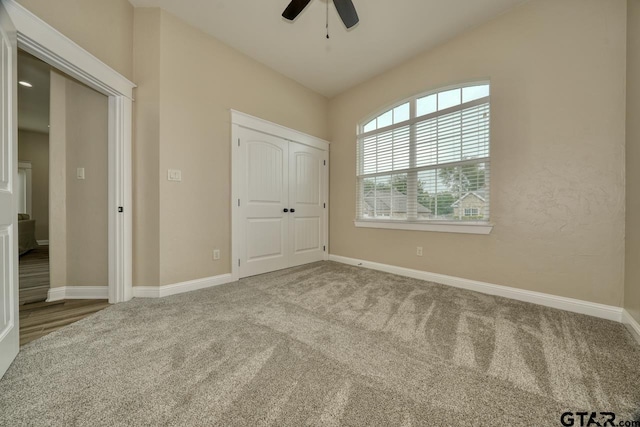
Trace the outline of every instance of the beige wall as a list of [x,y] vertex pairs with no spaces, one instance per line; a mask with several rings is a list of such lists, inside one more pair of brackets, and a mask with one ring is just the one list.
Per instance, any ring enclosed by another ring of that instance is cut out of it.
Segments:
[[35,230],[36,240],[49,240],[49,135],[44,133],[30,131],[20,130],[18,134],[18,155],[19,161],[27,161],[31,162],[32,168],[32,219],[36,220]]
[[[331,253],[341,255],[611,305],[621,306],[623,299],[624,244],[624,180],[626,23],[625,2],[590,0],[533,0],[505,14],[344,93],[330,101],[331,159]],[[426,90],[464,81],[491,78],[492,114],[491,216],[495,227],[490,236],[354,228],[356,125],[361,119],[394,102]],[[416,257],[416,246],[424,247],[424,257]]]
[[66,184],[67,180],[66,165],[67,161],[66,150],[66,78],[61,74],[51,70],[50,75],[50,127],[49,140],[50,174],[49,198],[50,202],[49,219],[50,229],[49,240],[50,288],[67,286],[67,219]]
[[132,41],[133,37],[133,6],[126,0],[16,0],[23,6],[104,62],[125,76],[131,79],[133,75]]
[[[230,272],[230,109],[235,109],[323,138],[327,136],[327,99],[319,95],[189,26],[167,12],[141,9],[136,9],[136,33],[134,53],[136,76],[140,98],[145,90],[145,102],[136,102],[136,145],[144,143],[145,149],[136,148],[135,181],[145,186],[136,189],[135,210],[144,209],[150,214],[136,213],[139,222],[150,221],[148,230],[134,230],[134,240],[137,248],[134,263],[134,285],[154,285],[155,274],[147,268],[159,265],[159,284],[165,284],[212,276]],[[182,182],[167,182],[168,168],[182,170]],[[152,234],[155,224],[154,214],[159,216],[159,243]],[[222,260],[213,262],[211,254],[216,247],[221,250]],[[155,191],[159,191],[159,209],[153,209]],[[159,147],[159,168],[154,165],[156,152],[153,143]],[[156,257],[156,244],[159,244],[158,258],[147,261],[142,257]],[[159,31],[160,41],[150,35]],[[140,265],[144,265],[144,273],[137,271]],[[160,93],[154,93],[158,85]]]
[[638,221],[640,214],[640,123],[638,119],[640,115],[640,0],[628,0],[627,28],[628,32],[627,45],[627,91],[626,166],[626,195],[627,199],[626,212],[626,262],[624,307],[640,323],[640,225]]
[[[50,245],[51,287],[68,286],[108,286],[108,219],[107,215],[108,193],[108,98],[87,87],[56,72],[52,72],[51,85],[50,147],[51,157],[50,191],[51,209],[51,237]],[[79,167],[85,168],[85,180],[75,178]]]
[[[108,101],[107,97],[75,81],[68,79],[66,83],[66,112],[67,128],[66,132],[67,194],[67,286],[108,286]],[[85,180],[76,179],[76,172],[79,167],[85,168]]]
[[133,212],[133,284],[157,286],[159,282],[160,201],[160,168],[160,68],[160,9],[156,8],[135,9],[134,42],[136,49],[134,72],[136,84],[134,110],[135,117],[134,124],[133,165],[133,197],[134,201]]

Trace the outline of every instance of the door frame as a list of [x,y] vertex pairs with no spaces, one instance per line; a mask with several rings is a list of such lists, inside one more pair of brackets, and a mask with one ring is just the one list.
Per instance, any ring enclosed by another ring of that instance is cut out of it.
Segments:
[[131,162],[133,90],[136,85],[19,4],[14,0],[1,0],[17,31],[18,47],[108,97],[108,220],[108,275],[109,303],[117,303],[130,300],[133,296],[132,281],[132,185]]
[[[240,128],[244,128],[270,135],[291,142],[303,144],[329,153],[330,147],[330,142],[278,124],[231,109],[231,139],[230,143],[232,168],[231,175],[232,180],[231,197],[231,259],[232,281],[239,281],[239,266],[240,254],[244,248],[240,236],[240,216],[239,207],[241,174],[242,162],[237,149],[240,142],[239,136]],[[327,205],[324,215],[324,240],[326,244],[326,250],[324,254],[324,261],[329,259],[329,199],[329,160],[327,160],[327,167],[324,179],[324,196]]]

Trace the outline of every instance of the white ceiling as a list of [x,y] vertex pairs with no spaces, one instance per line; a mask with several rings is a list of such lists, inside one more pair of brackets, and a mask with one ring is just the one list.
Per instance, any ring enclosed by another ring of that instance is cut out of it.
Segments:
[[326,39],[325,28],[327,0],[314,0],[292,24],[280,16],[290,0],[129,0],[136,7],[161,7],[220,40],[277,71],[326,96],[331,97],[392,67],[420,52],[430,49],[457,34],[483,22],[526,0],[353,0],[361,22],[350,30],[346,31],[331,1],[329,18],[331,39]]

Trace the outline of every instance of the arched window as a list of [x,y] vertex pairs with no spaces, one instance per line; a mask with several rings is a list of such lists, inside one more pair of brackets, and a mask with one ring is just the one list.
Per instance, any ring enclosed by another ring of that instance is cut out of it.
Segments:
[[359,124],[358,132],[357,179],[358,184],[357,217],[360,226],[368,226],[366,222],[446,223],[487,224],[489,220],[490,148],[490,87],[488,82],[478,82],[439,90],[413,97]]

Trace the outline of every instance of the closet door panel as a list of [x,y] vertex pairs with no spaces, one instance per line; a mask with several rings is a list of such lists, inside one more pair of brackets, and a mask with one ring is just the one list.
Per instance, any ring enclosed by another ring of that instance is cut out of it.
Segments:
[[324,260],[324,248],[323,244],[325,211],[324,204],[324,179],[326,152],[300,144],[291,142],[289,146],[289,184],[290,206],[295,210],[291,215],[289,227],[289,236],[290,265],[294,266],[317,261]]
[[242,234],[244,250],[240,258],[240,276],[245,277],[289,267],[289,257],[288,250],[289,238],[288,215],[284,211],[288,206],[289,189],[288,154],[288,142],[262,133],[244,129],[241,142],[244,176],[244,200],[240,200],[241,208]]

